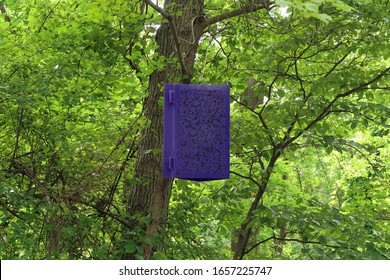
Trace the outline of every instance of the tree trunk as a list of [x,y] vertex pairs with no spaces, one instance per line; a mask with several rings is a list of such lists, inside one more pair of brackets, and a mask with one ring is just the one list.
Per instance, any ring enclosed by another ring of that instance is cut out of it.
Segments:
[[[135,175],[137,179],[137,184],[129,187],[127,210],[130,221],[131,231],[137,231],[137,237],[133,234],[125,235],[125,240],[132,240],[137,244],[142,246],[144,259],[150,259],[156,248],[139,239],[150,237],[155,238],[161,225],[166,220],[173,180],[162,178],[162,154],[145,153],[149,150],[162,149],[163,127],[163,108],[158,106],[158,101],[162,94],[164,83],[190,83],[194,64],[200,39],[206,27],[221,21],[229,19],[240,15],[254,12],[263,9],[270,9],[270,1],[251,1],[237,9],[209,18],[203,14],[204,0],[165,0],[164,8],[160,8],[150,0],[143,0],[162,15],[164,19],[156,35],[156,39],[158,46],[158,54],[168,58],[177,58],[179,61],[176,66],[168,66],[163,70],[152,73],[149,80],[149,94],[144,103],[144,114],[150,121],[149,126],[143,131],[138,147],[138,153],[135,168]],[[140,222],[139,218],[134,218],[135,213],[151,219],[145,226]],[[136,257],[136,253],[126,253],[124,259],[132,259]]]
[[[160,71],[156,71],[150,76],[148,94],[144,102],[144,114],[150,120],[150,124],[143,132],[140,140],[135,168],[135,175],[137,179],[137,185],[130,187],[127,209],[130,219],[131,230],[137,230],[137,237],[126,236],[142,247],[144,259],[150,259],[153,255],[155,248],[141,239],[147,237],[155,238],[162,223],[166,220],[173,180],[162,178],[162,154],[145,153],[146,150],[162,149],[163,127],[163,108],[157,104],[161,97],[164,84],[181,82],[190,83],[191,79],[191,73],[198,47],[198,43],[203,31],[203,12],[204,0],[165,0],[164,8],[171,17],[167,23],[165,18],[156,35],[156,40],[159,46],[158,51],[159,55],[169,58],[174,57],[179,58],[179,65],[168,67]],[[146,225],[141,223],[138,218],[134,218],[135,213],[150,219]],[[126,253],[124,259],[134,259],[136,253]]]

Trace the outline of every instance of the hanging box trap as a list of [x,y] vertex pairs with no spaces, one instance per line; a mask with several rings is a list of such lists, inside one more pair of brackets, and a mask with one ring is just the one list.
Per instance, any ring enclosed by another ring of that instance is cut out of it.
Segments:
[[177,178],[200,181],[223,179],[229,178],[230,170],[230,89],[229,85],[201,85],[179,84],[166,84],[164,90],[164,119],[163,176],[166,178]]

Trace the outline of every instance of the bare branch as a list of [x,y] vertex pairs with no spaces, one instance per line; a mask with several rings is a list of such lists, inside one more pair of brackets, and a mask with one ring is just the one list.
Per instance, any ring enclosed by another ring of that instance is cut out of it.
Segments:
[[338,249],[342,248],[340,246],[323,244],[321,242],[317,241],[309,241],[292,238],[279,238],[274,235],[253,245],[252,247],[245,251],[245,254],[247,254],[260,245],[267,242],[271,240],[276,240],[286,242],[290,241],[291,242],[296,242],[304,244],[313,244],[322,245],[325,247],[337,249]]
[[336,96],[333,103],[335,103],[338,99],[349,96],[350,95],[357,92],[368,88],[368,86],[378,81],[383,77],[388,74],[389,71],[390,73],[390,66],[384,70],[371,80],[356,87],[344,93],[340,94]]
[[258,242],[250,248],[247,250],[246,250],[244,254],[247,254],[260,245],[267,242],[271,240],[274,240],[275,238],[275,236],[272,236],[268,238],[259,242]]
[[237,16],[254,12],[262,9],[266,9],[268,10],[272,8],[273,6],[273,2],[267,1],[251,1],[250,3],[238,9],[218,15],[210,18],[206,18],[205,21],[205,26],[209,26],[218,22],[232,18]]
[[289,241],[298,242],[304,244],[315,244],[322,245],[326,247],[338,249],[342,247],[334,245],[332,245],[322,244],[321,242],[317,241],[309,241],[301,240],[293,238],[279,238],[275,237],[274,239],[276,240],[283,241]]
[[46,16],[39,28],[36,34],[38,35],[40,33],[46,22],[53,13],[54,11],[57,7],[62,1],[63,0],[59,0],[52,9],[51,7],[49,12]]
[[230,95],[230,98],[237,103],[242,106],[249,110],[249,111],[253,113],[257,116],[258,114],[257,112],[247,105],[240,101],[232,95]]
[[171,17],[171,15],[164,9],[160,7],[156,4],[155,4],[150,0],[145,0],[145,2],[158,12],[165,18],[169,20]]
[[337,67],[339,65],[349,56],[350,52],[347,52],[339,61],[334,64],[332,68],[328,71],[324,77],[325,78],[331,74]]
[[234,171],[230,171],[230,173],[240,177],[244,179],[250,180],[252,182],[257,186],[260,188],[258,189],[262,189],[262,185],[253,178],[252,177],[243,175]]

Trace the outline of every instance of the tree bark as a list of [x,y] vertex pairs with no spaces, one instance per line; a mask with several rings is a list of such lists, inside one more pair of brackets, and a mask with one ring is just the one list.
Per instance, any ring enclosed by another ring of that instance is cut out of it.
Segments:
[[[192,78],[192,72],[198,48],[199,42],[205,28],[209,25],[241,15],[253,12],[270,7],[270,1],[251,1],[236,10],[227,12],[211,18],[206,18],[203,12],[204,6],[204,0],[166,0],[162,9],[150,0],[144,0],[148,4],[162,15],[164,19],[156,35],[156,40],[159,47],[157,51],[159,55],[169,58],[174,57],[179,60],[176,66],[168,66],[163,70],[152,73],[149,80],[148,96],[144,102],[144,115],[150,120],[150,124],[142,133],[138,148],[138,153],[135,167],[136,185],[128,187],[128,196],[127,211],[130,220],[131,230],[138,233],[125,235],[125,239],[132,240],[143,248],[143,259],[151,259],[156,248],[141,239],[147,237],[156,238],[161,225],[166,221],[173,180],[162,178],[162,154],[145,153],[148,151],[162,148],[163,128],[163,108],[158,105],[158,101],[162,96],[163,84],[170,83],[190,83]],[[137,214],[150,219],[146,226],[133,216]],[[132,259],[136,258],[137,253],[125,253],[124,259]]]
[[[141,230],[143,237],[156,237],[160,227],[166,220],[173,179],[162,178],[162,154],[145,153],[146,150],[162,149],[163,127],[163,108],[158,105],[158,101],[162,96],[163,84],[176,82],[191,83],[191,71],[194,64],[200,38],[203,32],[203,12],[204,0],[165,0],[164,11],[169,16],[163,22],[156,35],[156,39],[159,46],[158,51],[159,55],[166,57],[179,57],[181,66],[171,66],[160,71],[156,71],[150,76],[149,85],[149,94],[144,103],[144,114],[150,121],[149,127],[144,130],[140,140],[135,168],[135,175],[138,181],[137,185],[130,187],[127,211],[129,215],[131,228]],[[143,259],[150,259],[156,249],[151,245],[136,239],[135,242],[143,247]],[[132,218],[136,213],[149,217],[150,221],[147,225],[143,225],[136,218]],[[134,253],[125,254],[124,259],[135,259]]]

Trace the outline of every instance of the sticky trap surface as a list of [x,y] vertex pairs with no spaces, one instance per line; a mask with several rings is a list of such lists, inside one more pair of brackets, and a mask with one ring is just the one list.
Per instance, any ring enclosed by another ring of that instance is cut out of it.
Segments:
[[166,178],[177,178],[200,181],[223,179],[229,178],[230,170],[230,85],[200,85],[178,84],[166,84],[164,90],[164,136],[163,159],[163,176]]

